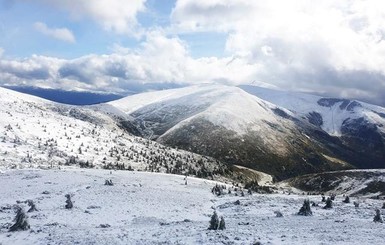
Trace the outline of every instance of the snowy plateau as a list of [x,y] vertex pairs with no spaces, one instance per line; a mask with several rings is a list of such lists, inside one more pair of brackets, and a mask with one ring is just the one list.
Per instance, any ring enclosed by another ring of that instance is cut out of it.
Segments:
[[[262,244],[381,244],[385,241],[384,224],[373,222],[375,208],[383,205],[380,200],[361,198],[351,198],[351,204],[343,203],[343,196],[337,196],[332,209],[322,209],[321,195],[311,196],[281,194],[247,194],[243,197],[230,186],[232,193],[219,196],[211,194],[211,188],[216,184],[212,181],[188,177],[186,186],[184,176],[155,173],[120,171],[92,170],[64,169],[60,170],[10,170],[0,175],[0,182],[2,187],[0,221],[2,225],[0,232],[0,242],[4,244],[254,244],[258,242]],[[14,213],[10,205],[26,199],[34,200],[38,211],[28,213],[31,228],[27,231],[8,232],[7,228],[11,225]],[[210,217],[215,209],[226,221],[226,230],[208,230]],[[319,207],[312,207],[313,216],[296,215],[306,197],[317,203]],[[64,209],[66,193],[71,194],[74,205],[73,209]],[[113,181],[113,186],[104,185],[105,178]],[[284,217],[276,217],[275,211],[281,212]],[[358,201],[360,206],[355,208],[352,201]]]
[[[320,97],[306,94],[292,93],[246,85],[238,87],[219,85],[202,85],[190,87],[138,94],[107,103],[90,106],[72,106],[53,102],[0,87],[0,244],[263,244],[381,244],[385,242],[384,224],[373,220],[377,207],[384,215],[385,175],[385,120],[385,109],[358,101]],[[25,209],[30,229],[24,231],[10,232],[18,206]],[[225,220],[226,230],[208,230],[209,222],[214,211]],[[311,204],[312,216],[298,215],[298,211],[307,198]],[[327,197],[336,195],[332,209],[324,209],[321,193]],[[67,193],[74,204],[72,209],[65,208]],[[31,200],[38,210],[27,212]],[[350,203],[344,203],[346,196],[350,197]]]

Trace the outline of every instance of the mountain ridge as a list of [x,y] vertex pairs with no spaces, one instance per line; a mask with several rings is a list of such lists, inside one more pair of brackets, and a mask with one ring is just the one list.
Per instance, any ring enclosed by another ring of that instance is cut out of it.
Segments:
[[285,178],[305,173],[351,168],[355,167],[358,161],[362,161],[359,155],[355,153],[354,149],[344,144],[338,136],[330,134],[301,115],[280,105],[275,104],[251,94],[243,89],[237,87],[221,85],[199,85],[176,90],[145,93],[127,97],[107,104],[125,112],[130,118],[128,131],[133,127],[143,137],[148,137],[161,143],[206,155],[209,155],[231,164],[238,164],[275,175],[279,178]]
[[[142,152],[148,152],[147,146],[159,143],[163,153],[169,147],[211,157],[217,161],[232,165],[239,165],[274,175],[279,180],[306,174],[326,171],[356,168],[384,168],[385,155],[383,127],[385,123],[385,109],[356,101],[333,99],[298,93],[291,93],[263,88],[206,84],[175,89],[137,94],[107,103],[89,106],[71,106],[50,101],[0,88],[0,102],[2,106],[4,134],[7,134],[7,126],[20,127],[26,120],[31,122],[35,131],[26,142],[50,144],[39,140],[39,134],[51,133],[61,141],[67,137],[66,147],[70,149],[70,153],[61,145],[59,150],[67,156],[73,155],[81,158],[80,148],[89,161],[111,166],[117,162],[118,155],[127,154],[123,146],[115,148],[117,144],[131,145],[130,141],[140,141]],[[68,125],[65,120],[73,121],[81,128],[73,129],[75,137],[81,138],[86,134],[87,142],[98,140],[103,142],[113,134],[112,140],[107,140],[112,146],[105,144],[110,150],[104,149],[103,154],[107,155],[106,160],[92,155],[98,153],[92,149],[90,153],[85,153],[81,145],[86,143],[68,136]],[[342,122],[337,133],[328,130],[333,123],[328,123],[330,110],[338,114],[338,122]],[[12,131],[12,137],[3,135],[3,141],[9,142],[16,141],[18,136]],[[43,121],[36,118],[39,113],[42,120],[46,116],[48,128],[39,129]],[[103,137],[91,134],[93,127],[103,131]],[[19,120],[14,120],[11,115],[14,110]],[[164,169],[164,166],[155,164],[157,168]],[[142,161],[151,161],[155,158],[147,158]],[[56,141],[52,137],[45,140],[50,141]],[[14,98],[22,98],[19,102]],[[363,145],[366,140],[369,144]],[[122,137],[124,142],[119,141]]]

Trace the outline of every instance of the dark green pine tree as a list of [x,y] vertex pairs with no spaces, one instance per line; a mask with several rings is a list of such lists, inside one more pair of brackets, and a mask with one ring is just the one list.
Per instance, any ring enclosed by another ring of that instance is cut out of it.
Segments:
[[226,228],[225,223],[225,219],[224,221],[223,215],[220,220],[218,229],[221,230],[225,230]]
[[345,200],[342,202],[346,203],[350,203],[350,199],[349,196],[346,196]]
[[208,229],[211,230],[217,230],[219,226],[219,219],[217,214],[215,210],[212,216],[211,215],[210,225]]
[[67,198],[65,208],[67,209],[71,209],[73,208],[73,204],[71,199],[71,195],[70,194],[66,194],[65,197]]
[[331,198],[329,197],[328,199],[327,197],[326,204],[323,208],[324,209],[331,209],[332,207],[333,202]]
[[305,199],[303,205],[300,210],[299,209],[298,215],[309,216],[313,215],[312,214],[311,208],[310,207],[310,203],[309,199]]
[[381,214],[379,209],[376,209],[376,214],[373,220],[375,222],[383,223],[383,218],[382,220]]

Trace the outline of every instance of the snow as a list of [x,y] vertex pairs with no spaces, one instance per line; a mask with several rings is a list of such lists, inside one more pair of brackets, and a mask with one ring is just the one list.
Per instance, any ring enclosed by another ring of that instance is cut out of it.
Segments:
[[47,100],[43,99],[33,96],[21,93],[8,89],[1,87],[0,88],[0,99],[2,102],[11,103],[15,101],[15,98],[17,101],[17,98],[21,99],[27,102],[47,103],[54,103]]
[[353,169],[351,170],[331,171],[319,173],[300,176],[279,182],[274,185],[278,188],[286,189],[293,193],[303,193],[302,190],[292,187],[290,183],[299,179],[299,182],[308,186],[313,186],[316,190],[325,181],[329,181],[329,179],[334,179],[333,183],[329,183],[329,186],[333,186],[329,191],[325,191],[326,194],[333,194],[355,196],[363,198],[383,198],[383,191],[376,193],[374,189],[364,190],[370,185],[377,186],[375,190],[381,190],[380,184],[385,182],[385,169]]
[[[250,132],[250,130],[259,132],[261,136],[269,137],[277,132],[264,122],[280,125],[284,128],[290,128],[294,127],[293,123],[274,114],[272,110],[279,107],[247,93],[241,89],[233,86],[204,84],[182,88],[163,91],[152,92],[129,96],[119,100],[107,103],[129,116],[133,114],[139,114],[138,118],[152,118],[170,114],[182,114],[186,117],[179,121],[175,121],[165,134],[170,133],[191,122],[197,120],[207,120],[214,124],[232,131],[240,135],[244,135]],[[283,108],[279,108],[287,113],[291,115],[291,112]]]
[[[261,131],[261,137],[277,151],[282,150],[280,136],[286,133],[268,128],[265,121],[279,125],[281,130],[291,130],[292,122],[275,115],[272,110],[278,108],[293,116],[301,117],[312,111],[320,113],[324,119],[323,129],[334,135],[339,135],[343,120],[362,117],[378,124],[385,124],[384,118],[380,116],[385,109],[363,103],[353,111],[341,110],[339,102],[330,107],[323,107],[316,104],[320,97],[310,95],[289,93],[253,87],[249,92],[258,96],[251,95],[239,88],[220,85],[204,85],[179,89],[147,93],[128,97],[108,104],[86,107],[70,106],[52,102],[0,88],[0,205],[0,244],[233,244],[251,244],[257,241],[267,244],[380,244],[385,240],[384,225],[372,222],[375,208],[381,208],[383,201],[364,197],[351,197],[351,204],[342,204],[342,193],[352,194],[362,189],[373,180],[385,182],[383,170],[366,170],[380,173],[376,179],[347,179],[332,192],[339,194],[332,210],[323,210],[320,196],[303,196],[299,190],[290,195],[284,194],[292,190],[284,182],[277,186],[280,193],[267,195],[256,194],[241,196],[232,187],[232,194],[218,197],[211,193],[211,188],[218,182],[188,177],[186,186],[185,176],[143,172],[153,163],[153,157],[165,157],[167,163],[180,159],[185,164],[182,169],[193,168],[203,158],[206,169],[211,170],[219,166],[214,160],[192,153],[170,148],[148,140],[130,135],[120,128],[115,117],[130,118],[132,113],[140,112],[158,116],[174,107],[177,113],[182,111],[188,117],[176,123],[167,133],[193,120],[204,119],[244,135],[250,130]],[[28,215],[32,230],[13,233],[7,232],[14,216],[12,205],[28,199],[34,200],[39,211]],[[123,164],[139,171],[114,171],[98,169],[76,169],[64,165],[73,156],[77,162],[89,162],[99,168],[107,164]],[[207,231],[211,214],[215,210],[226,219],[226,231]],[[321,205],[312,208],[314,214],[311,218],[296,215],[305,197]],[[272,176],[247,169],[257,175],[260,184],[272,185]],[[64,195],[73,194],[74,209],[66,211]],[[281,211],[285,217],[279,218],[275,217],[274,211]],[[156,166],[155,171],[165,172],[165,166]],[[112,179],[113,186],[103,185],[106,179]],[[353,201],[360,202],[359,208],[354,208]],[[190,163],[185,163],[184,158],[192,159]],[[125,153],[134,153],[130,157]],[[239,199],[240,205],[234,204]]]
[[257,181],[259,185],[264,186],[269,186],[273,185],[273,176],[260,171],[259,171],[244,167],[245,166],[233,165],[235,167],[241,169],[246,169],[251,172],[256,174],[257,176]]
[[[344,193],[347,195],[355,194],[366,188],[370,183],[382,182],[385,183],[385,170],[383,169],[365,169],[363,170],[353,170],[339,171],[342,173],[347,173],[347,175],[350,173],[363,173],[372,174],[372,176],[370,177],[364,175],[360,177],[356,177],[348,176],[344,177],[344,181],[338,186],[333,190],[336,193]],[[362,196],[369,197],[378,197],[376,196],[380,193],[366,193]]]
[[191,94],[195,91],[199,93],[202,86],[196,85],[198,86],[184,87],[186,88],[171,89],[160,91],[142,93],[130,96],[117,100],[106,103],[117,108],[123,111],[127,114],[129,114],[145,106],[150,104],[161,103],[168,100],[173,99],[178,99]]
[[[276,194],[235,196],[234,188],[231,195],[217,197],[210,192],[215,182],[187,177],[187,186],[183,176],[141,172],[99,170],[91,169],[67,169],[58,170],[8,170],[0,174],[0,185],[7,188],[0,188],[0,243],[4,245],[33,244],[250,244],[259,241],[263,244],[382,244],[385,239],[384,224],[373,223],[374,209],[383,206],[381,200],[351,198],[351,202],[357,201],[361,204],[358,209],[352,204],[342,204],[343,196],[337,196],[333,209],[329,210],[322,209],[321,197],[296,195]],[[28,199],[35,201],[38,212],[28,213],[31,230],[10,233],[7,228],[13,223],[14,211],[5,207]],[[226,219],[226,231],[215,231],[207,230],[213,209]],[[296,215],[305,198],[320,204],[320,207],[312,207],[313,216],[307,217]],[[66,193],[73,194],[74,208],[70,210],[64,209]],[[104,186],[105,179],[112,179],[114,186]],[[281,218],[275,217],[274,211],[279,211],[285,215]],[[110,227],[99,228],[102,224]],[[234,204],[239,199],[240,205]]]
[[[114,118],[102,111],[97,110],[98,107],[71,106],[52,102],[6,89],[0,88],[0,170],[11,168],[44,168],[67,164],[72,158],[77,163],[88,163],[98,168],[104,167],[109,164],[114,165],[118,164],[138,170],[149,169],[150,165],[157,171],[166,172],[165,166],[157,164],[154,159],[162,157],[171,169],[176,162],[186,158],[190,159],[190,163],[182,162],[182,173],[190,166],[194,169],[198,169],[204,165],[209,170],[219,167],[216,161],[190,152],[169,148],[155,142],[128,134],[118,123]],[[203,159],[203,165],[197,167],[196,163]],[[110,112],[115,113],[112,106]]]
[[[323,119],[323,125],[320,126],[323,130],[331,135],[337,136],[341,136],[341,126],[345,120],[361,118],[362,117],[372,123],[385,125],[385,118],[381,117],[378,113],[385,113],[385,108],[368,104],[363,102],[359,102],[363,107],[355,107],[353,111],[339,108],[343,102],[338,102],[333,105],[328,107],[319,105],[317,102],[324,97],[309,94],[283,91],[249,85],[241,85],[240,88],[249,93],[274,104],[285,108],[297,114],[299,117],[308,115],[308,113],[315,112],[319,113]],[[385,132],[385,128],[382,127],[379,129]]]

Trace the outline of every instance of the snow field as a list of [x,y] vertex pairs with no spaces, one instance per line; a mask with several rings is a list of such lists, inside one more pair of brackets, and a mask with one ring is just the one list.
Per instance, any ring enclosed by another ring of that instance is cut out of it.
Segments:
[[[360,199],[360,208],[355,208],[352,202],[357,198],[351,198],[351,204],[342,203],[343,197],[338,195],[332,210],[322,210],[321,196],[311,196],[276,194],[266,195],[255,194],[242,197],[233,190],[232,194],[218,197],[210,192],[216,182],[188,177],[186,186],[184,176],[141,172],[100,170],[90,169],[83,170],[70,168],[59,170],[9,170],[0,174],[0,197],[0,241],[3,245],[14,244],[251,244],[259,240],[263,244],[380,244],[385,241],[384,224],[372,222],[375,208],[381,208],[383,200]],[[36,204],[38,212],[28,213],[32,230],[12,233],[6,230],[12,223],[14,211],[5,207],[31,198]],[[223,231],[207,231],[211,214],[215,208],[225,219],[227,229]],[[320,207],[312,207],[313,216],[307,217],[296,215],[305,198],[320,204]],[[65,210],[65,196],[68,192],[73,195],[74,206],[72,210]],[[115,186],[104,186],[105,179],[111,179]],[[274,210],[284,213],[282,218],[275,217]],[[239,199],[240,205],[234,204]],[[107,228],[99,227],[108,224]]]

